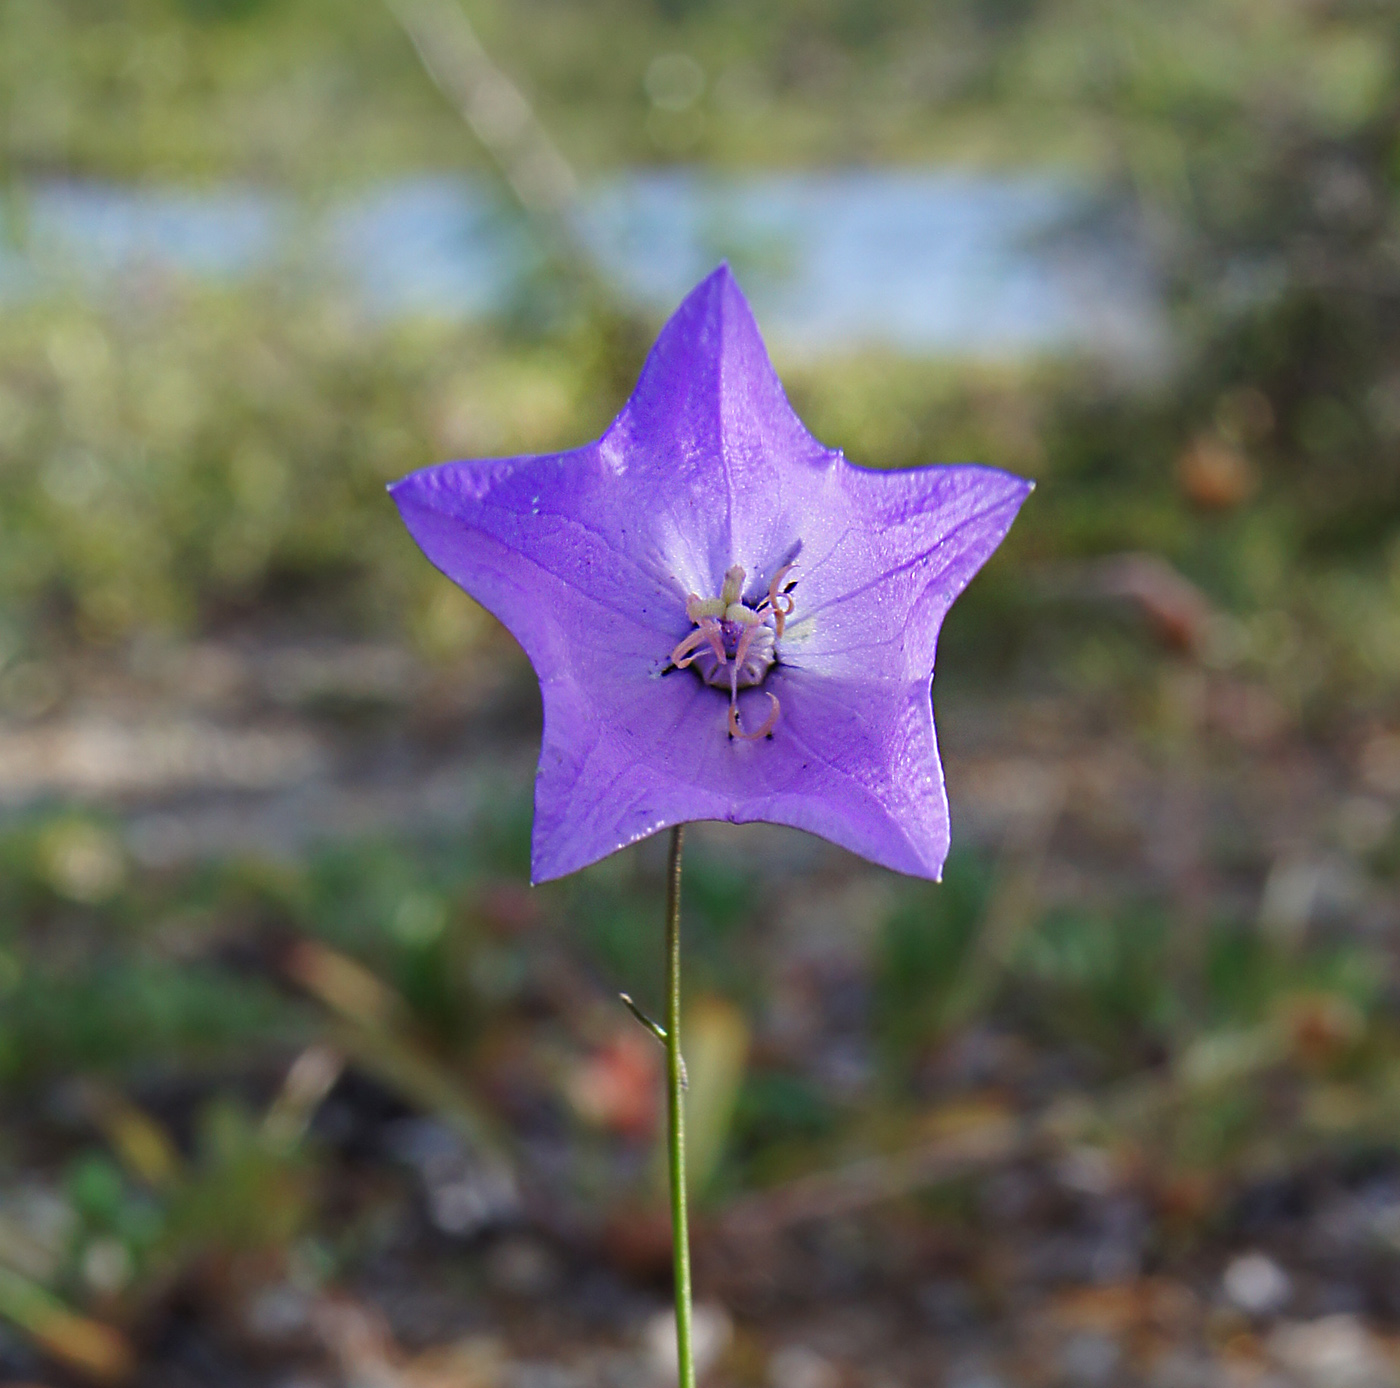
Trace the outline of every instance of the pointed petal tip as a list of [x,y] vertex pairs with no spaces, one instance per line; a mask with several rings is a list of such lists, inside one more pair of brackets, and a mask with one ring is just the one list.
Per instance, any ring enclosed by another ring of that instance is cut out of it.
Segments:
[[677,310],[677,316],[688,306],[704,307],[707,312],[722,314],[730,307],[740,308],[745,315],[752,319],[752,309],[727,260],[723,260],[688,293]]
[[941,850],[935,849],[932,854],[916,850],[914,858],[910,861],[898,865],[890,864],[894,869],[907,875],[937,884],[942,884],[948,849],[946,839]]
[[425,474],[433,471],[432,466],[416,470],[386,484],[386,490],[390,496],[399,502],[421,489]]
[[983,464],[963,464],[956,465],[978,475],[982,483],[1000,491],[999,502],[1012,502],[1019,507],[1036,487],[1035,481],[1000,468]]
[[537,838],[539,818],[536,812],[532,834],[529,880],[531,886],[537,887],[570,875],[598,858],[579,860],[578,855],[570,855],[557,843],[550,845],[542,844]]
[[427,465],[387,484],[387,491],[402,511],[407,504],[434,510],[442,509],[444,499],[460,491],[470,491],[482,481],[482,477],[473,477],[472,466],[478,460],[457,460]]
[[997,477],[1009,485],[1007,490],[1029,494],[1035,487],[1035,481],[1002,468],[984,464],[973,464],[977,469],[985,474]]
[[529,880],[531,887],[538,887],[571,875],[588,867],[626,846],[624,842],[592,852],[592,857],[586,853],[568,852],[557,844],[546,848],[532,844]]

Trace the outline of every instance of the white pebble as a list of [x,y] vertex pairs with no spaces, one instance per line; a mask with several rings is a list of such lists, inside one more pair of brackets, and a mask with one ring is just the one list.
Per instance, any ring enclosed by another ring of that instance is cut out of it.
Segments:
[[[732,1322],[726,1311],[716,1304],[702,1304],[694,1306],[692,1316],[692,1351],[697,1379],[702,1377],[717,1364],[729,1345],[733,1334]],[[643,1345],[649,1365],[657,1382],[675,1383],[678,1372],[678,1361],[674,1311],[668,1310],[652,1315],[643,1332]]]
[[829,1361],[815,1351],[803,1345],[793,1344],[778,1350],[771,1356],[768,1366],[768,1377],[771,1388],[838,1388],[841,1374]]
[[1265,1316],[1276,1313],[1286,1305],[1292,1294],[1292,1283],[1287,1273],[1272,1259],[1259,1251],[1235,1257],[1226,1268],[1222,1281],[1226,1296],[1236,1307],[1250,1315]]

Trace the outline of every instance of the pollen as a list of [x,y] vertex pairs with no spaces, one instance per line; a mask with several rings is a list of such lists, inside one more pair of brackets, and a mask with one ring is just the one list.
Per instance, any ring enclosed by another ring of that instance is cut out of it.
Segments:
[[726,571],[719,596],[708,599],[690,593],[684,610],[693,628],[671,651],[667,666],[676,669],[694,669],[706,684],[729,692],[728,736],[752,742],[771,736],[782,712],[777,696],[766,690],[771,705],[767,717],[757,729],[745,732],[740,721],[737,702],[738,690],[760,686],[778,659],[777,643],[796,604],[790,593],[796,582],[788,577],[794,566],[791,562],[775,571],[761,600],[751,605],[742,598],[747,571],[737,563]]

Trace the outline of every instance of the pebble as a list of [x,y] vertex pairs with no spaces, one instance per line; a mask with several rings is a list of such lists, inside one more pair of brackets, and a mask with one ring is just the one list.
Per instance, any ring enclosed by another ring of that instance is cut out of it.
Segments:
[[950,1365],[944,1382],[946,1388],[1005,1388],[1005,1381],[977,1356]]
[[[727,1312],[720,1305],[709,1303],[694,1306],[692,1317],[692,1349],[697,1380],[717,1364],[727,1349],[733,1337],[733,1323]],[[656,1382],[673,1383],[677,1378],[678,1366],[674,1310],[655,1313],[647,1322],[642,1333],[643,1350]]]
[[512,1172],[498,1160],[469,1146],[447,1125],[436,1120],[416,1118],[397,1121],[387,1136],[391,1153],[417,1170],[422,1182],[426,1205],[433,1224],[447,1235],[468,1238],[511,1219],[519,1211],[519,1196]]
[[1060,1359],[1065,1378],[1078,1388],[1104,1388],[1115,1380],[1122,1356],[1118,1344],[1108,1336],[1092,1332],[1082,1332],[1070,1336],[1061,1347]]
[[804,1345],[792,1344],[777,1350],[768,1361],[768,1381],[772,1388],[838,1388],[841,1378],[839,1370],[820,1354]]
[[939,1279],[924,1284],[917,1292],[917,1302],[924,1319],[931,1328],[945,1334],[959,1331],[976,1322],[978,1308],[972,1292],[964,1282],[954,1279]]
[[486,1262],[487,1276],[493,1287],[513,1295],[535,1298],[548,1294],[558,1286],[562,1273],[559,1261],[552,1251],[537,1239],[522,1235],[514,1235],[502,1239],[491,1249]]
[[1269,1351],[1281,1368],[1295,1376],[1307,1388],[1395,1388],[1396,1373],[1377,1341],[1355,1315],[1338,1314],[1307,1322],[1284,1323],[1275,1328],[1268,1341]]
[[244,1326],[249,1335],[256,1341],[275,1344],[299,1337],[308,1331],[311,1319],[311,1300],[303,1291],[286,1282],[262,1287],[250,1298],[244,1310]]
[[1291,1298],[1293,1289],[1291,1278],[1277,1262],[1261,1252],[1251,1252],[1234,1258],[1225,1269],[1222,1280],[1223,1290],[1229,1301],[1240,1310],[1252,1316],[1269,1316],[1281,1311]]

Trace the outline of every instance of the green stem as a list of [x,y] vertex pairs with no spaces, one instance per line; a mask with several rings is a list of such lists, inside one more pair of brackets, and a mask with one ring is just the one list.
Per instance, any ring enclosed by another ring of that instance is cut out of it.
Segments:
[[683,1094],[683,1068],[680,1049],[680,892],[684,824],[672,828],[668,864],[667,931],[666,1062],[668,1126],[668,1164],[673,1236],[674,1287],[679,1378],[679,1388],[694,1388],[695,1376],[692,1352],[692,1300],[686,1194]]

